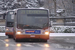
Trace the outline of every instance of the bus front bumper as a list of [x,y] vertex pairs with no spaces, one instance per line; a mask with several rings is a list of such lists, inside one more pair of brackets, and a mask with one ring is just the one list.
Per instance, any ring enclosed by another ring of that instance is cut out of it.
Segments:
[[15,38],[18,39],[41,39],[48,40],[49,39],[49,35],[15,35]]
[[9,35],[13,36],[13,32],[5,32],[5,35]]

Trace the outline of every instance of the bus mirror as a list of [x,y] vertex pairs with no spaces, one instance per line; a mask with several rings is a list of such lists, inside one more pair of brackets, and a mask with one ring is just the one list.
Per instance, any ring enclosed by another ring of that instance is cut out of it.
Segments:
[[16,16],[16,13],[15,14]]

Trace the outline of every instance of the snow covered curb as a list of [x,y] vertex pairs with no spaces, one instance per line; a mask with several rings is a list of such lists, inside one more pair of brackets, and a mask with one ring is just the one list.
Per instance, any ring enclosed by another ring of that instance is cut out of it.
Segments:
[[75,33],[50,33],[50,36],[60,36],[58,37],[63,36],[75,36]]
[[0,36],[5,36],[5,33],[0,33]]
[[[66,36],[75,36],[75,33],[50,33],[50,36],[59,36],[57,37]],[[5,33],[0,33],[0,36],[5,36]]]

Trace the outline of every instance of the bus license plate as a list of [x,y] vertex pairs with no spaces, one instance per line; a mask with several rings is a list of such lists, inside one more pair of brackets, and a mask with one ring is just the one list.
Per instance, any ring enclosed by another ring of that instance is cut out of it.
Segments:
[[31,35],[30,37],[35,37],[35,35]]

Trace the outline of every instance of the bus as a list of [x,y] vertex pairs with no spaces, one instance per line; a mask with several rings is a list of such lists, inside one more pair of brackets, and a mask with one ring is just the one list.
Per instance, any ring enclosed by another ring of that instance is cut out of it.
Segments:
[[49,26],[49,14],[48,9],[30,9],[20,8],[15,11],[14,24],[14,33],[13,37],[15,41],[19,41],[21,39],[36,39],[41,40],[47,42],[47,41],[49,38],[50,29]]
[[6,13],[6,23],[5,28],[6,32],[5,30],[5,35],[9,37],[8,38],[14,37],[13,36],[13,31],[14,19],[14,11],[12,10],[8,11]]

